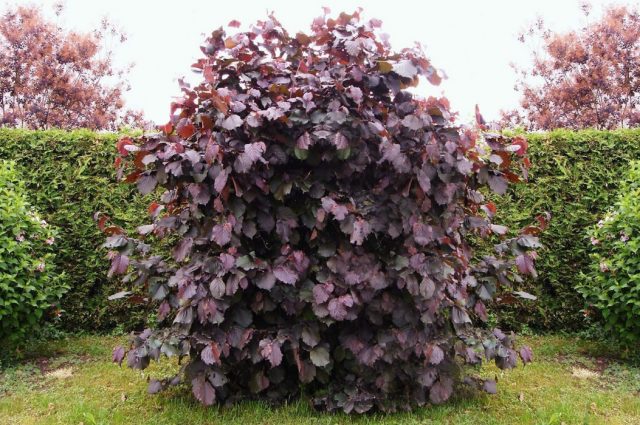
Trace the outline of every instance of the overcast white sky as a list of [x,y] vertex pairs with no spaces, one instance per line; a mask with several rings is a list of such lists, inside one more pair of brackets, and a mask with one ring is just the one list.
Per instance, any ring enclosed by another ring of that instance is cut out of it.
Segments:
[[[383,31],[389,34],[392,45],[397,48],[413,45],[414,40],[422,43],[433,64],[447,73],[448,79],[437,88],[423,83],[418,90],[421,94],[445,94],[450,100],[453,109],[459,111],[463,121],[468,121],[477,102],[486,119],[498,118],[500,109],[507,109],[517,104],[518,94],[513,90],[515,75],[508,63],[525,63],[531,55],[517,40],[517,34],[541,16],[551,28],[562,30],[579,27],[585,22],[579,7],[580,0],[437,0],[358,0],[298,0],[294,1],[274,0],[263,1],[253,0],[170,0],[66,0],[62,24],[71,29],[88,30],[97,25],[104,16],[124,29],[130,39],[115,52],[119,63],[136,63],[129,78],[132,88],[125,96],[130,108],[143,110],[147,117],[158,123],[167,122],[171,98],[178,94],[177,78],[191,75],[190,66],[201,54],[199,47],[207,33],[233,19],[241,21],[243,29],[272,10],[289,31],[307,30],[313,18],[321,14],[321,6],[328,6],[336,14],[342,11],[352,12],[358,6],[363,7],[365,16],[383,20]],[[29,3],[40,5],[49,15],[56,0],[0,0],[0,5]],[[592,0],[593,15],[599,15],[604,5],[613,1]]]

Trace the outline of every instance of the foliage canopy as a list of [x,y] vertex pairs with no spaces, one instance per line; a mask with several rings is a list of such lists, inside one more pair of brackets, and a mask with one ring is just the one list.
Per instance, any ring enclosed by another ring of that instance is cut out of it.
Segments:
[[105,48],[108,36],[122,43],[126,37],[105,19],[92,33],[69,32],[53,22],[47,20],[35,6],[19,6],[8,9],[0,18],[0,126],[36,129],[61,128],[80,128],[116,130],[123,125],[144,125],[141,113],[125,110],[123,94],[128,88],[124,78],[128,69],[117,69],[112,62],[112,53]]
[[[463,373],[462,364],[478,365],[485,357],[504,369],[515,366],[518,355],[513,336],[481,326],[487,315],[485,305],[499,288],[509,287],[519,272],[533,274],[539,230],[547,224],[544,217],[512,239],[503,238],[507,228],[492,223],[496,205],[484,200],[482,186],[501,194],[527,170],[526,141],[459,129],[453,125],[446,98],[415,99],[407,90],[423,77],[437,85],[441,77],[419,47],[392,52],[386,39],[378,37],[379,20],[361,22],[358,12],[333,18],[324,15],[313,21],[311,34],[290,35],[272,15],[243,32],[214,31],[201,49],[205,56],[194,64],[204,79],[197,87],[182,86],[184,97],[172,105],[172,118],[160,134],[119,140],[119,174],[146,195],[161,187],[160,199],[149,206],[152,222],[137,229],[143,240],[129,237],[105,215],[97,214],[98,224],[106,233],[112,272],[134,287],[145,287],[158,306],[159,326],[135,336],[128,350],[118,346],[113,359],[141,369],[162,355],[189,356],[182,373],[173,379],[151,380],[148,390],[152,393],[185,380],[202,403],[229,402],[249,396],[281,401],[297,394],[304,383],[319,408],[360,412],[376,408],[385,411],[448,400]],[[499,238],[494,254],[476,258],[467,241],[471,234]],[[464,382],[494,393],[496,381],[465,376]],[[152,249],[169,238],[173,247],[171,256],[160,255]],[[526,346],[518,352],[525,362],[532,358]]]
[[[611,6],[605,10],[601,19],[587,23],[582,29],[565,33],[557,33],[549,30],[540,19],[521,40],[532,39],[542,41],[543,51],[535,51],[532,69],[519,68],[520,79],[515,86],[522,94],[521,110],[504,113],[503,120],[510,125],[524,125],[529,128],[548,130],[558,128],[580,129],[584,128],[611,129],[637,126],[640,122],[640,32],[640,10],[628,6]],[[583,7],[585,15],[589,16],[589,7]]]

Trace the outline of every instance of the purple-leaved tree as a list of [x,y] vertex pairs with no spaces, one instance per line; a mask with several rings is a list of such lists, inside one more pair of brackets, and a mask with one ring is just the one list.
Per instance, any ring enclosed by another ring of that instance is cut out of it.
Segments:
[[[154,193],[157,200],[149,207],[152,222],[139,228],[140,240],[127,236],[104,215],[98,217],[100,226],[110,234],[105,245],[110,251],[112,273],[123,274],[126,283],[145,288],[158,307],[158,326],[133,337],[130,348],[116,348],[113,360],[143,369],[162,355],[188,356],[180,375],[172,379],[151,380],[150,393],[186,381],[196,398],[206,405],[251,397],[282,401],[298,394],[303,383],[319,409],[364,412],[373,408],[386,411],[448,400],[464,364],[479,365],[485,358],[506,369],[515,366],[518,355],[526,362],[532,360],[529,348],[514,349],[514,336],[486,327],[487,306],[499,288],[509,288],[519,272],[533,274],[537,234],[544,225],[527,227],[516,238],[506,238],[506,227],[491,223],[496,207],[485,199],[483,187],[501,194],[526,171],[526,141],[460,129],[453,124],[446,99],[418,99],[405,90],[424,78],[437,85],[442,77],[418,47],[394,52],[378,33],[380,20],[361,21],[358,13],[314,19],[310,33],[289,34],[272,15],[246,32],[215,30],[201,49],[205,56],[193,65],[203,79],[196,87],[182,86],[184,97],[173,105],[172,117],[159,134],[119,141],[119,174],[145,194]],[[495,253],[477,258],[468,242],[471,235],[496,238]],[[495,382],[467,375],[463,382],[494,393]],[[161,243],[172,246],[171,255],[162,255]]]

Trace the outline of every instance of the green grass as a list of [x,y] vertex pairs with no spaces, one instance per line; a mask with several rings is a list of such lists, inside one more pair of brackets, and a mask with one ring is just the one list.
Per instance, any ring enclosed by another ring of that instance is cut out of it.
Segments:
[[536,358],[533,364],[503,373],[491,365],[483,367],[481,373],[486,376],[496,375],[499,380],[499,394],[491,395],[468,392],[444,405],[426,407],[409,414],[349,416],[338,414],[331,415],[314,412],[305,400],[281,407],[272,407],[252,401],[225,408],[204,408],[195,403],[186,388],[176,388],[169,392],[154,396],[146,394],[146,380],[148,376],[168,375],[176,366],[174,361],[163,361],[142,372],[121,368],[110,363],[110,349],[125,339],[121,337],[84,336],[42,344],[22,354],[26,360],[0,371],[0,424],[155,424],[345,424],[349,423],[376,424],[640,424],[640,368],[616,359],[607,346],[570,337],[542,336],[522,338],[534,348]]

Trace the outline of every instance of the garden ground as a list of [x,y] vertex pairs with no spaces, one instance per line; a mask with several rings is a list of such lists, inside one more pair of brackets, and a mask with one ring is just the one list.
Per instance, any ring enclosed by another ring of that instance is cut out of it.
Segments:
[[125,337],[85,336],[38,344],[22,354],[26,360],[0,371],[0,424],[8,424],[194,424],[339,424],[344,423],[387,424],[640,424],[640,367],[617,359],[606,345],[571,337],[553,335],[521,338],[520,342],[529,344],[534,348],[535,358],[533,364],[503,373],[493,366],[484,366],[481,373],[486,376],[496,375],[499,381],[497,396],[468,392],[444,405],[427,407],[410,414],[349,416],[316,413],[305,400],[281,407],[271,407],[263,403],[249,402],[226,408],[204,408],[196,403],[186,388],[176,388],[160,395],[147,395],[145,377],[169,375],[176,367],[176,362],[165,360],[142,372],[119,367],[110,362],[110,348],[126,341]]

